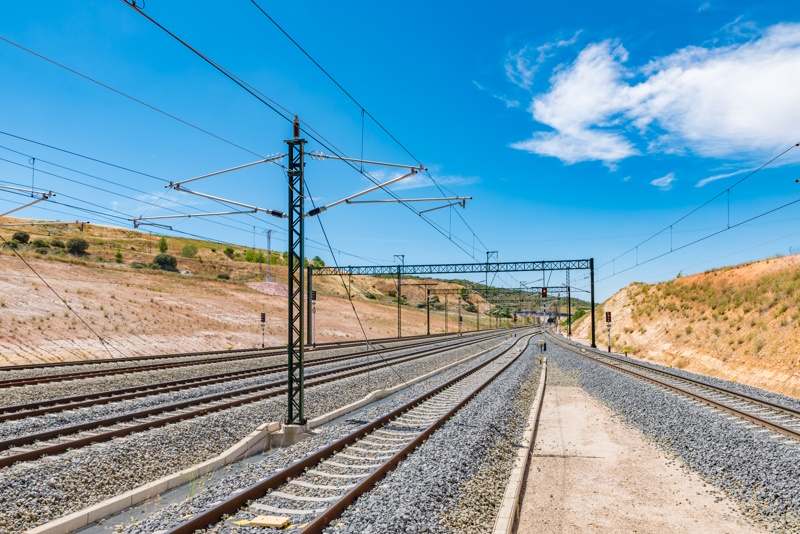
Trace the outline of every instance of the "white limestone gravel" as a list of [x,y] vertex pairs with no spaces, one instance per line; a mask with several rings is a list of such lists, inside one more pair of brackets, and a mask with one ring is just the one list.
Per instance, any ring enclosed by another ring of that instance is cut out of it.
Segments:
[[[285,399],[281,397],[263,401],[189,420],[48,458],[3,469],[0,474],[0,531],[21,531],[80,509],[215,456],[226,449],[263,423],[283,419]],[[307,417],[313,418],[360,399],[371,390],[393,386],[408,378],[418,376],[497,344],[499,340],[489,340],[470,347],[455,349],[446,353],[371,372],[368,380],[363,375],[340,380],[333,384],[317,386],[306,390]],[[300,449],[313,446],[314,442],[308,440],[301,443]]]
[[[238,490],[249,486],[261,479],[280,470],[327,445],[337,440],[370,421],[374,420],[434,387],[465,371],[467,367],[475,366],[492,357],[512,343],[512,340],[502,346],[490,351],[485,355],[476,358],[465,364],[450,369],[403,390],[380,402],[369,405],[345,417],[320,428],[317,434],[291,447],[274,451],[270,456],[259,462],[250,464],[234,476],[227,477],[205,488],[203,492],[182,503],[173,505],[139,523],[128,526],[124,532],[131,534],[140,534],[151,533],[171,528],[181,523],[184,516],[199,513]],[[319,483],[329,484],[327,480]]]

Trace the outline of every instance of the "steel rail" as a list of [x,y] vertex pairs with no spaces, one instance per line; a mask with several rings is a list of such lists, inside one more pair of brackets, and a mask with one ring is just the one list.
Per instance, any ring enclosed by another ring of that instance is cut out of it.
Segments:
[[6,388],[83,379],[151,371],[183,367],[188,367],[223,362],[239,361],[286,354],[286,347],[268,351],[259,349],[263,352],[249,352],[241,355],[238,351],[233,355],[225,357],[196,359],[137,366],[119,367],[111,369],[105,369],[34,377],[0,380],[0,389]]
[[[20,461],[33,460],[45,455],[56,454],[97,442],[102,442],[143,430],[165,426],[172,423],[266,399],[283,395],[288,391],[285,380],[190,400],[86,423],[14,438],[0,442],[0,448],[5,450],[67,435],[74,435],[101,427],[134,421],[134,424],[97,434],[71,439],[65,442],[49,444],[29,451],[21,451],[9,456],[0,456],[0,468],[8,466]],[[376,370],[446,352],[453,349],[503,336],[508,333],[504,332],[489,337],[475,339],[459,345],[435,349],[411,355],[402,355],[385,362],[372,362],[353,365],[309,375],[305,387],[311,387]],[[148,421],[136,421],[142,418],[174,411],[179,413]],[[192,406],[199,406],[189,412],[179,411]],[[278,388],[267,392],[252,394],[269,388]],[[219,402],[210,406],[211,402]]]
[[[258,499],[275,489],[286,483],[287,479],[293,479],[320,462],[406,412],[422,402],[435,396],[446,389],[490,364],[510,351],[522,338],[511,346],[485,362],[465,371],[447,382],[426,392],[398,408],[374,421],[282,470],[232,496],[221,503],[192,517],[183,523],[170,529],[167,534],[193,534],[198,530],[205,529],[221,520],[223,516],[233,515],[250,501]],[[508,367],[504,366],[489,380],[483,384],[455,408],[460,408]],[[430,431],[413,442],[413,446],[403,448],[412,450],[428,436]],[[441,426],[445,421],[438,420],[431,432]],[[327,519],[320,527],[326,526],[331,519]],[[537,334],[531,334],[526,336],[529,344],[532,335]],[[458,410],[454,408],[449,415]],[[524,348],[517,357],[525,352]],[[368,486],[374,487],[374,482]],[[401,454],[397,453],[392,459]],[[310,524],[303,528],[308,529]]]
[[[583,351],[578,350],[562,340],[556,340],[556,344],[567,350],[613,369],[668,389],[734,415],[751,422],[800,441],[800,431],[765,419],[741,409],[667,382],[651,376],[647,376],[644,371],[638,371],[621,367],[620,365],[627,365],[653,373],[667,376],[671,379],[685,382],[694,386],[775,410],[779,410],[800,420],[800,412],[791,408],[759,399],[717,386],[710,385],[695,379],[684,377],[662,370],[654,369],[642,364],[625,360],[621,358],[580,346]],[[612,361],[604,361],[599,358],[605,358]],[[590,357],[587,353],[595,355]]]
[[[287,371],[287,364],[279,364],[236,371],[227,372],[143,385],[50,399],[0,407],[0,422],[22,419],[52,413],[56,413],[83,407],[94,406],[210,385],[249,378],[256,376]],[[391,347],[306,360],[305,366],[309,367],[371,356],[396,351],[443,343],[448,340],[437,339]]]
[[[285,346],[274,346],[263,348],[248,348],[233,350],[202,351],[168,354],[159,354],[117,358],[105,358],[90,360],[79,360],[60,362],[15,365],[9,366],[0,366],[0,372],[6,372],[42,368],[48,368],[89,365],[124,362],[139,361],[155,359],[187,357],[237,353],[245,353],[263,351],[285,351]],[[368,344],[378,344],[394,342],[399,342],[421,338],[434,337],[456,336],[456,333],[439,333],[439,334],[408,336],[401,338],[394,337],[386,338],[378,338],[369,340]],[[366,344],[366,341],[360,340],[356,341],[342,341],[318,343],[316,351],[332,348],[340,348]]]

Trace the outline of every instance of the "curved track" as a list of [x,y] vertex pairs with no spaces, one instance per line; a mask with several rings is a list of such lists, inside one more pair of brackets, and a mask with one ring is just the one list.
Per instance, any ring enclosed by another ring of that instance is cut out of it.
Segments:
[[576,345],[556,336],[550,336],[559,347],[608,367],[692,398],[746,420],[800,441],[800,411],[794,409],[703,382],[630,360],[623,357]]

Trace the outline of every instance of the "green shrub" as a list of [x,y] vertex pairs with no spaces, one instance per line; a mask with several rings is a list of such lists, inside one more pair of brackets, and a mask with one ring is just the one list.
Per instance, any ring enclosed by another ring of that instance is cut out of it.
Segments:
[[394,290],[390,290],[386,293],[391,297],[395,297],[397,296],[397,292]]
[[162,236],[159,240],[158,243],[158,249],[162,254],[167,252],[166,251],[168,250],[168,246],[166,238]]
[[30,236],[27,232],[25,232],[21,231],[17,231],[12,235],[12,239],[24,244],[29,242]]
[[377,297],[373,293],[369,292],[365,292],[364,294],[365,298],[372,300],[375,300]]
[[219,273],[217,276],[218,279],[225,280],[230,280],[230,275],[226,273]]
[[687,326],[685,329],[685,331],[687,335],[691,334],[693,330],[691,326]]
[[198,250],[195,245],[191,243],[187,243],[182,249],[181,256],[185,258],[193,258],[197,254]]
[[38,247],[35,249],[35,253],[42,255],[44,255],[48,254],[49,250],[49,248],[42,247]]
[[39,238],[35,238],[37,239],[33,240],[32,245],[37,248],[49,248],[49,244],[43,239]]
[[162,254],[157,255],[154,259],[153,263],[158,266],[163,270],[171,271],[175,271],[177,266],[177,260],[174,256],[167,254]]
[[85,239],[79,238],[74,238],[67,241],[66,246],[67,251],[73,254],[84,254],[89,247],[88,243]]
[[143,269],[148,267],[148,265],[142,262],[137,262],[135,261],[130,263],[130,267],[137,269]]
[[249,250],[245,252],[245,261],[253,263],[266,263],[266,258],[263,252],[259,251],[257,252],[253,250]]
[[121,263],[123,262],[123,258],[121,252],[122,251],[118,249],[115,255],[115,262],[117,263]]
[[212,253],[216,253],[216,248],[212,247],[211,250]]
[[234,254],[234,250],[233,247],[229,246],[227,246],[224,250],[223,252],[227,257],[232,258]]
[[50,245],[51,247],[60,248],[65,248],[65,243],[57,238],[53,238],[55,239],[51,240]]
[[5,245],[12,249],[17,249],[19,245],[19,242],[15,240],[12,240],[8,242]]

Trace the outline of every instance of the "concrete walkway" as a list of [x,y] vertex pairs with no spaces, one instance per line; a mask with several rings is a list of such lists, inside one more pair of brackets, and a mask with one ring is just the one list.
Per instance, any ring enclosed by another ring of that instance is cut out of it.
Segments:
[[733,503],[693,473],[685,473],[678,462],[669,458],[645,439],[639,431],[623,424],[615,414],[578,387],[550,385],[548,380],[537,436],[525,484],[517,529],[518,533],[612,532],[641,533],[738,533],[765,532],[760,527],[752,526]]

